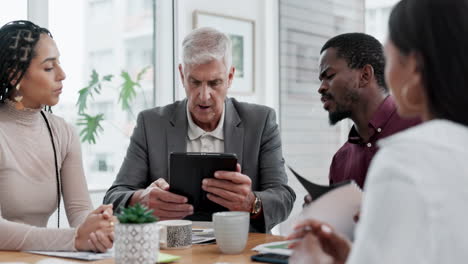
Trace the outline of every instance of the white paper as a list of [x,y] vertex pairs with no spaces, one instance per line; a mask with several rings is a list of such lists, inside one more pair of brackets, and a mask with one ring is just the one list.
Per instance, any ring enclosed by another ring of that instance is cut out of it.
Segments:
[[58,251],[57,251],[27,251],[25,252],[36,254],[51,256],[57,257],[70,258],[75,259],[92,261],[93,260],[100,260],[109,258],[113,258],[113,252],[109,251],[105,253],[81,252]]
[[213,228],[192,228],[192,244],[207,244],[214,243],[215,241],[214,231]]
[[277,254],[290,256],[291,255],[293,251],[292,250],[288,248],[288,245],[298,240],[287,240],[285,241],[274,242],[257,245],[256,247],[252,248],[252,250],[257,251],[261,253],[273,253]]
[[354,238],[354,231],[356,224],[353,219],[356,214],[360,210],[362,199],[362,190],[354,183],[350,183],[330,191],[313,202],[304,208],[300,215],[296,219],[295,223],[304,219],[314,219],[319,220],[328,224],[352,241]]
[[63,259],[47,258],[48,259],[43,259],[35,263],[36,264],[79,264],[83,262],[76,262],[64,260]]

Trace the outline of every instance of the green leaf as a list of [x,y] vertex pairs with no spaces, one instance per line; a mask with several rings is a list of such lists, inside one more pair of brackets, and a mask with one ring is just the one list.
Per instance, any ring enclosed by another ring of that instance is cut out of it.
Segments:
[[78,113],[83,113],[83,112],[87,107],[87,101],[89,96],[93,98],[93,90],[100,90],[99,76],[97,72],[93,69],[90,78],[90,80],[87,86],[79,90],[79,97],[77,101],[78,111]]
[[143,68],[137,75],[137,77],[136,82],[139,83],[142,79],[143,76],[151,66],[147,66]]
[[81,141],[83,142],[87,142],[90,144],[95,144],[98,133],[103,131],[103,129],[101,125],[101,121],[104,120],[104,114],[99,114],[95,116],[91,116],[85,113],[81,113],[77,123],[78,126],[82,126],[83,128],[80,132]]
[[106,81],[110,82],[112,80],[113,76],[112,74],[108,74],[110,75],[105,75],[102,79],[102,81]]
[[100,94],[102,86],[102,82],[107,81],[105,82],[109,82],[113,79],[113,75],[108,75],[104,76],[100,81],[99,76],[95,69],[93,69],[90,78],[90,80],[87,86],[79,90],[79,97],[76,104],[78,107],[78,113],[80,114],[84,113],[84,110],[86,110],[89,98],[93,98],[94,100],[94,93],[99,94]]
[[122,71],[121,76],[124,80],[123,84],[120,87],[119,99],[119,103],[121,103],[122,110],[126,111],[130,109],[130,105],[132,100],[136,97],[136,91],[135,87],[141,85],[138,83],[133,81],[130,76],[128,72],[124,71]]

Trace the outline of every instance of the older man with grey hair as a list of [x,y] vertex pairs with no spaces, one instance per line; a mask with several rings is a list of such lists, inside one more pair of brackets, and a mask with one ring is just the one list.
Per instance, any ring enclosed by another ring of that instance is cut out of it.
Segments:
[[191,32],[183,41],[183,62],[179,66],[180,76],[186,92],[186,99],[172,104],[143,111],[139,114],[137,123],[124,161],[115,181],[104,197],[104,203],[113,203],[115,208],[141,203],[154,210],[154,215],[162,219],[178,219],[211,220],[211,216],[197,216],[197,212],[184,196],[171,193],[168,182],[168,158],[170,152],[218,152],[235,153],[238,158],[237,170],[233,172],[218,171],[213,178],[205,179],[200,187],[208,193],[208,199],[232,211],[242,211],[251,212],[250,231],[269,232],[273,226],[286,219],[292,208],[295,198],[295,193],[287,184],[287,180],[282,153],[280,136],[274,110],[264,106],[239,102],[226,96],[234,77],[235,69],[232,65],[231,42],[226,35],[212,28],[200,28]]

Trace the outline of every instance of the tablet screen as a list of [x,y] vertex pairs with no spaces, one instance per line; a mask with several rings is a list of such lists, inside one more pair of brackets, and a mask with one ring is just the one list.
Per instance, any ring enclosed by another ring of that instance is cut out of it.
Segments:
[[194,214],[186,218],[197,221],[211,221],[211,217],[212,213],[222,211],[227,211],[228,209],[207,199],[207,192],[203,191],[201,187],[203,178],[213,178],[216,171],[236,171],[237,159],[236,154],[226,153],[185,152],[170,153],[169,168],[169,177],[170,191],[177,194],[182,195],[188,198],[188,203],[194,205]]

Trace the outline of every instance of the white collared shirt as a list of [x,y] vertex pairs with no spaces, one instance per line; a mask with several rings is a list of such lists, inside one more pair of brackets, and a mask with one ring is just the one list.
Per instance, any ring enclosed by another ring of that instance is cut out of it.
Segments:
[[187,146],[187,152],[224,152],[224,131],[223,131],[225,115],[225,104],[223,107],[223,112],[220,120],[217,127],[211,132],[207,132],[195,124],[192,118],[188,108],[188,104],[187,103],[186,112],[188,121]]

